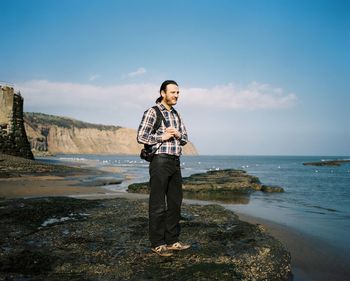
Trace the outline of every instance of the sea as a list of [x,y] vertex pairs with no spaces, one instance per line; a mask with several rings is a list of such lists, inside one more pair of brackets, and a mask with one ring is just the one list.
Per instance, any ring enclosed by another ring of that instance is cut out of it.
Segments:
[[[304,166],[303,162],[313,162],[338,159],[349,160],[349,156],[226,156],[182,156],[181,160],[182,176],[186,177],[196,173],[202,173],[212,170],[231,169],[241,169],[252,175],[257,176],[263,184],[282,186],[286,192],[280,193],[273,193],[253,192],[247,200],[239,200],[230,202],[224,205],[229,209],[281,224],[312,236],[334,247],[346,255],[350,257],[350,245],[348,241],[350,232],[350,163],[346,163],[340,166]],[[81,164],[104,169],[116,168],[115,176],[124,178],[121,184],[106,186],[111,190],[115,191],[126,192],[128,185],[132,183],[148,181],[148,163],[135,156],[105,155],[58,155],[54,157],[47,157],[43,159],[52,162]]]

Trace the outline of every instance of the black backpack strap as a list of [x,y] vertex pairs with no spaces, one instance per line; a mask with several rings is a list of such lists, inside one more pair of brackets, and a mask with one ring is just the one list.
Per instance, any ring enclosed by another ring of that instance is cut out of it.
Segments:
[[[154,106],[152,107],[156,112],[156,119],[155,123],[151,132],[153,135],[158,130],[161,125],[162,121],[163,121],[166,127],[166,121],[158,106]],[[148,150],[152,148],[153,146],[154,145],[150,145],[144,144],[144,148]],[[155,150],[158,150],[160,146],[157,146],[159,147]]]
[[179,122],[179,128],[181,131],[181,118],[177,111],[174,109],[176,108],[172,108],[173,112],[177,115]]
[[155,124],[154,124],[152,133],[154,133],[158,130],[161,125],[162,120],[166,126],[166,121],[158,106],[154,106],[152,107],[156,112],[156,116],[157,116]]

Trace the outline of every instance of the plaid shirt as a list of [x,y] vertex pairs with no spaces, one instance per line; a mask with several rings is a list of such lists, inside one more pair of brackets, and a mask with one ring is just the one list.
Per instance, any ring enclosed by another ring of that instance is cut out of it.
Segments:
[[174,137],[164,142],[157,151],[156,154],[167,154],[179,156],[181,155],[182,150],[181,146],[185,145],[188,140],[187,132],[185,126],[183,122],[179,120],[180,117],[175,113],[173,109],[169,111],[160,103],[156,104],[165,118],[166,124],[164,124],[164,120],[162,120],[161,125],[155,133],[152,133],[155,122],[156,122],[157,116],[155,109],[151,108],[144,112],[137,134],[137,141],[142,144],[153,145],[153,149],[156,149],[162,142],[161,138],[164,133],[167,127],[173,127],[179,131],[181,136],[178,140]]

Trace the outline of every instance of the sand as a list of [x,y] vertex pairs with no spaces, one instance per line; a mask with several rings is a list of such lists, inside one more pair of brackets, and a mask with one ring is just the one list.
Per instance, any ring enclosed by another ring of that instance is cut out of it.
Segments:
[[7,178],[0,178],[0,197],[8,199],[13,198],[55,196],[81,195],[84,194],[104,194],[111,193],[111,191],[100,187],[93,187],[79,186],[79,179],[66,179],[60,176],[21,176],[23,177]]

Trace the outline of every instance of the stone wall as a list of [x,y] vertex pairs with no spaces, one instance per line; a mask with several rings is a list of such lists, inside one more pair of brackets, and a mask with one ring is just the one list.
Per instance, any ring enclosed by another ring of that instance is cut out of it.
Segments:
[[0,153],[23,157],[26,158],[33,159],[33,154],[32,154],[30,145],[28,141],[24,125],[23,116],[23,99],[20,93],[15,93],[13,87],[5,85],[0,85]]

